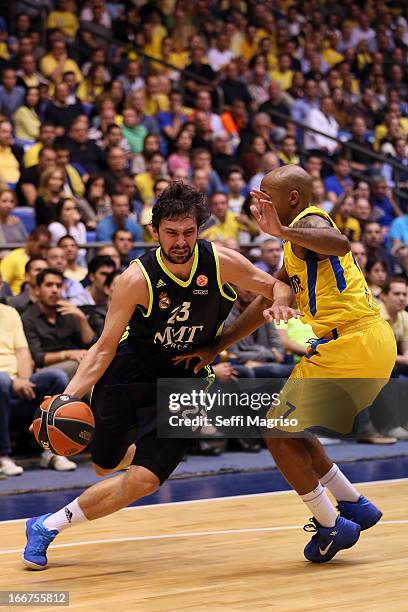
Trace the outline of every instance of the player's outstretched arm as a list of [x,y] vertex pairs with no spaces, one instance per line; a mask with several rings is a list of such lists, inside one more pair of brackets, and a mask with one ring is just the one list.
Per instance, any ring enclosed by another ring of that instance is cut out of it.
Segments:
[[146,282],[140,269],[137,265],[133,265],[121,275],[114,290],[111,303],[107,314],[103,331],[99,339],[89,350],[81,362],[76,373],[63,393],[81,397],[90,390],[103,374],[110,364],[116,352],[117,346],[137,304],[148,308],[149,296]]
[[318,215],[309,214],[301,219],[292,227],[286,227],[280,222],[279,217],[270,197],[265,193],[258,191],[254,191],[250,193],[258,199],[258,205],[252,205],[250,209],[262,230],[274,236],[290,242],[301,247],[307,251],[311,251],[326,257],[331,256],[344,256],[350,249],[350,245],[348,239],[336,229],[332,227],[329,221]]

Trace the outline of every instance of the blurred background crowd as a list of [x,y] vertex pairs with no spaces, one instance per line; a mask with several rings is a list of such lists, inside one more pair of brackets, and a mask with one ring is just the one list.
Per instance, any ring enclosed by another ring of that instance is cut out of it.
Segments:
[[[394,377],[408,377],[408,323],[407,300],[408,258],[408,7],[407,1],[311,0],[111,0],[17,0],[0,3],[0,362],[0,465],[3,475],[18,475],[23,469],[11,458],[13,450],[25,454],[33,445],[25,429],[43,395],[61,392],[85,353],[100,334],[115,281],[131,259],[155,245],[149,220],[156,200],[172,179],[188,183],[207,195],[212,214],[200,236],[240,251],[272,275],[282,265],[282,245],[278,239],[260,234],[250,212],[250,189],[258,188],[264,174],[286,163],[301,164],[313,177],[313,203],[328,212],[351,241],[352,250],[385,317],[392,325],[399,347]],[[239,377],[286,377],[305,350],[313,330],[294,319],[284,326],[268,324],[223,355],[215,368],[222,382]],[[359,435],[360,441],[385,444],[408,438],[407,419],[384,430],[367,416]],[[45,451],[40,458],[42,467],[62,470],[75,469],[76,463]],[[209,439],[199,443],[193,451],[217,455],[227,443]],[[241,291],[230,320],[243,311],[254,296]],[[257,440],[234,440],[239,449],[255,453],[261,446]]]

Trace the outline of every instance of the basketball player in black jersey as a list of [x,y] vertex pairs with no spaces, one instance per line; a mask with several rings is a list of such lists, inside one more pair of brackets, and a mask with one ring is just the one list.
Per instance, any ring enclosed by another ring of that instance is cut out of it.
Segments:
[[95,472],[101,476],[129,467],[126,472],[92,486],[79,497],[57,512],[30,519],[27,524],[27,544],[23,556],[24,564],[33,569],[44,569],[47,564],[46,552],[49,545],[60,531],[70,526],[108,515],[157,490],[181,461],[190,442],[186,439],[158,439],[156,428],[155,383],[158,378],[176,378],[189,377],[210,378],[214,376],[210,367],[203,368],[195,375],[193,368],[173,364],[173,356],[214,342],[235,300],[235,293],[228,283],[265,296],[265,308],[271,304],[275,318],[285,320],[298,314],[289,307],[292,299],[290,288],[254,266],[239,253],[197,239],[199,228],[209,215],[204,195],[180,183],[173,183],[160,196],[153,210],[152,223],[160,248],[147,252],[123,273],[117,283],[101,337],[86,355],[64,393],[81,397],[94,386],[91,404],[96,424],[95,435],[90,448]]

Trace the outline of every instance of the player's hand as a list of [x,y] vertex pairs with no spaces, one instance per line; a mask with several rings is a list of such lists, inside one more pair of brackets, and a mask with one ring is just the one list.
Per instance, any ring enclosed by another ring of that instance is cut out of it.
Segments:
[[57,311],[63,316],[67,315],[71,315],[78,319],[86,319],[86,316],[82,310],[76,306],[65,300],[58,301],[58,306]]
[[251,205],[250,210],[262,231],[277,237],[281,237],[286,229],[280,222],[278,214],[270,196],[263,192],[258,190],[253,190],[250,194],[253,198],[257,199],[258,203]]
[[13,381],[12,387],[15,394],[19,397],[23,399],[29,400],[33,400],[35,397],[35,392],[34,390],[36,385],[29,380],[21,378],[16,376]]
[[177,356],[172,359],[175,366],[185,361],[184,367],[187,369],[189,368],[192,359],[198,359],[198,363],[194,367],[193,371],[196,375],[203,367],[212,363],[219,352],[219,348],[212,346],[210,347],[202,347],[193,352],[182,355]]
[[216,374],[217,380],[222,381],[232,380],[236,380],[238,376],[238,373],[229,362],[223,362],[217,364],[213,366],[214,373]]
[[275,302],[272,306],[267,309],[263,311],[263,316],[267,322],[271,322],[275,321],[278,325],[283,320],[286,324],[290,318],[297,318],[303,315],[299,311],[288,306]]

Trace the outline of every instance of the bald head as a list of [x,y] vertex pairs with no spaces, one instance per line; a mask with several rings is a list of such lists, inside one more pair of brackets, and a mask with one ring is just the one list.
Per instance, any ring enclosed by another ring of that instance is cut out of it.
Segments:
[[305,208],[310,205],[312,189],[312,178],[304,169],[297,165],[293,164],[289,164],[278,168],[265,175],[261,183],[261,190],[270,196],[275,207],[282,222],[290,222]]

